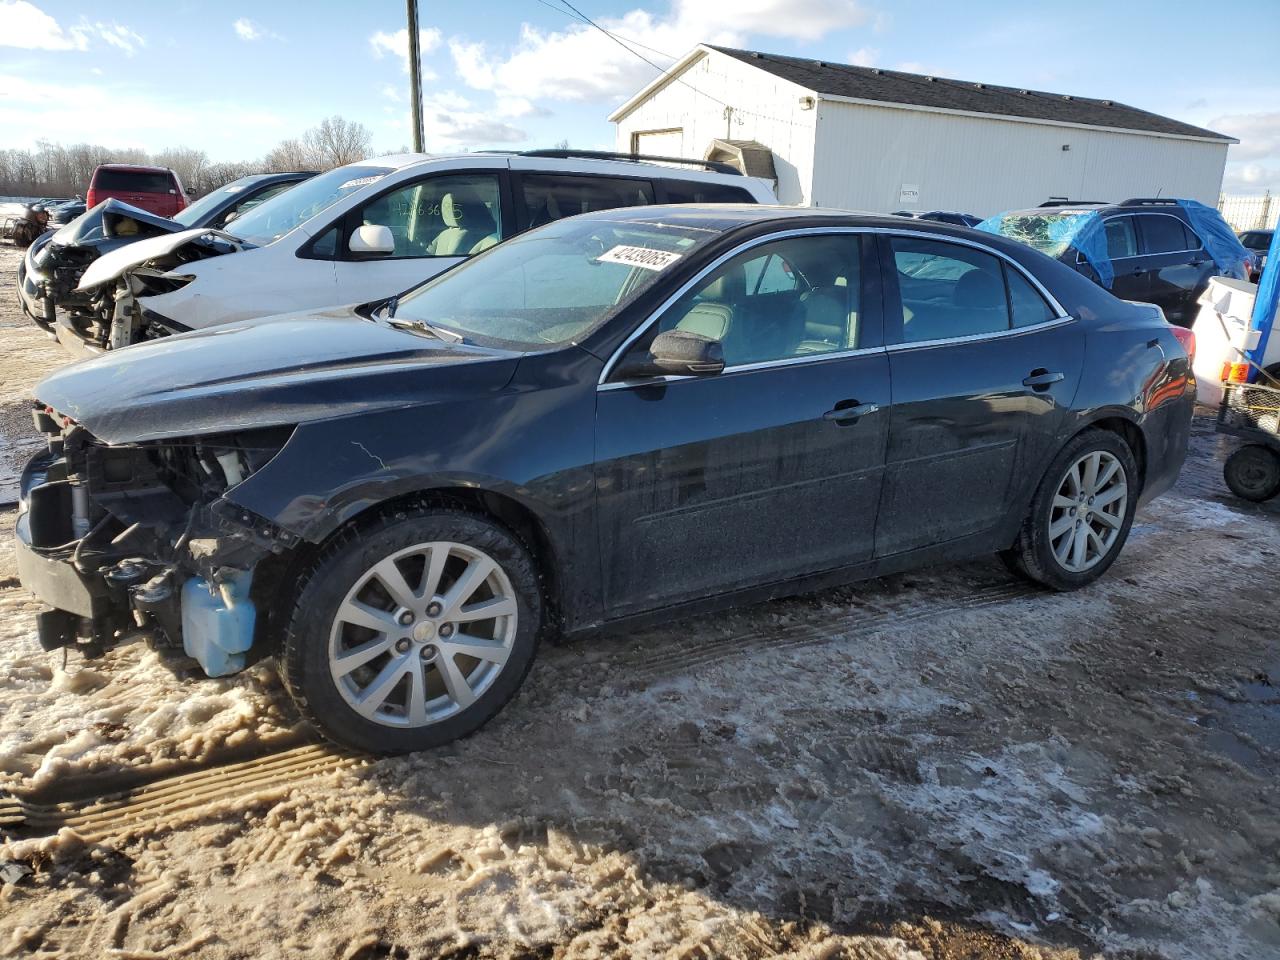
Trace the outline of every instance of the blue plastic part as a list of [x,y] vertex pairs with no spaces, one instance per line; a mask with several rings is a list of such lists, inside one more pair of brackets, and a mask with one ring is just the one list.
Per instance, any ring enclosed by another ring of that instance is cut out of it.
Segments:
[[1054,258],[1058,258],[1069,249],[1075,249],[1092,268],[1101,286],[1110,290],[1114,281],[1114,270],[1108,254],[1105,230],[1101,217],[1096,211],[1053,208],[1045,208],[1032,211],[1008,211],[991,217],[977,225],[976,229],[1014,239],[1027,244]]
[[184,651],[197,660],[208,676],[217,677],[236,673],[245,667],[245,655],[253,641],[256,612],[249,595],[253,571],[231,571],[217,587],[200,577],[191,577],[182,586],[181,603]]
[[1246,355],[1251,364],[1249,374],[1250,381],[1256,380],[1257,368],[1263,365],[1270,337],[1280,301],[1280,228],[1273,232],[1265,264],[1258,286],[1251,322],[1251,329],[1259,331],[1257,343]]
[[1251,256],[1218,211],[1195,200],[1179,199],[1178,203],[1186,213],[1191,225],[1202,241],[1206,250],[1223,276],[1243,280],[1248,279],[1247,266]]

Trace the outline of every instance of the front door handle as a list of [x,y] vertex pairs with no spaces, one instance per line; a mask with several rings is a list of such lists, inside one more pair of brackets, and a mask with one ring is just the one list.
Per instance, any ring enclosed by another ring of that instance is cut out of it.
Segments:
[[841,401],[832,409],[823,414],[823,418],[840,424],[846,424],[851,423],[862,417],[873,413],[879,410],[878,404],[872,403],[859,403],[855,401]]
[[1065,375],[1060,372],[1052,372],[1042,368],[1038,368],[1022,381],[1023,385],[1039,391],[1047,390],[1052,384],[1065,380]]

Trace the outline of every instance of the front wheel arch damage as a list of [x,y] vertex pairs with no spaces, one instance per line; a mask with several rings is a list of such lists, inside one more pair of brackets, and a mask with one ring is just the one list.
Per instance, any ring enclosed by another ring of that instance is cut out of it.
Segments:
[[328,546],[339,539],[367,529],[389,516],[407,517],[410,512],[426,509],[448,509],[477,515],[500,525],[530,552],[541,585],[544,610],[541,639],[553,642],[558,638],[562,621],[561,581],[554,549],[544,526],[534,513],[517,500],[496,492],[472,488],[447,487],[405,494],[367,507],[319,542],[302,542],[294,549],[267,557],[255,570],[252,596],[260,613],[250,660],[279,655],[290,613],[301,589],[302,580]]

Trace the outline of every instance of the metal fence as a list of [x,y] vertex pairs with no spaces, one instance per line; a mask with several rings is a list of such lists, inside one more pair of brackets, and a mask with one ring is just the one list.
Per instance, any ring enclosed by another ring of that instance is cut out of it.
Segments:
[[1261,196],[1220,196],[1218,208],[1225,220],[1237,231],[1264,229],[1274,229],[1280,216],[1280,197],[1273,197],[1269,191]]

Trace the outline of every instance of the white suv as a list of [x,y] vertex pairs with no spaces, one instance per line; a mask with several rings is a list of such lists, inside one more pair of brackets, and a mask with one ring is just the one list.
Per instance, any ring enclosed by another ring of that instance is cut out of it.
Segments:
[[140,340],[238,320],[340,304],[357,304],[390,298],[507,237],[565,216],[617,207],[663,203],[776,203],[769,185],[717,164],[685,160],[685,167],[564,151],[538,151],[522,154],[481,153],[446,157],[399,155],[362,161],[316,176],[227,224],[224,231],[196,229],[135,242],[91,263],[77,288],[94,296],[96,322],[59,325],[59,339],[72,348],[118,348]]

